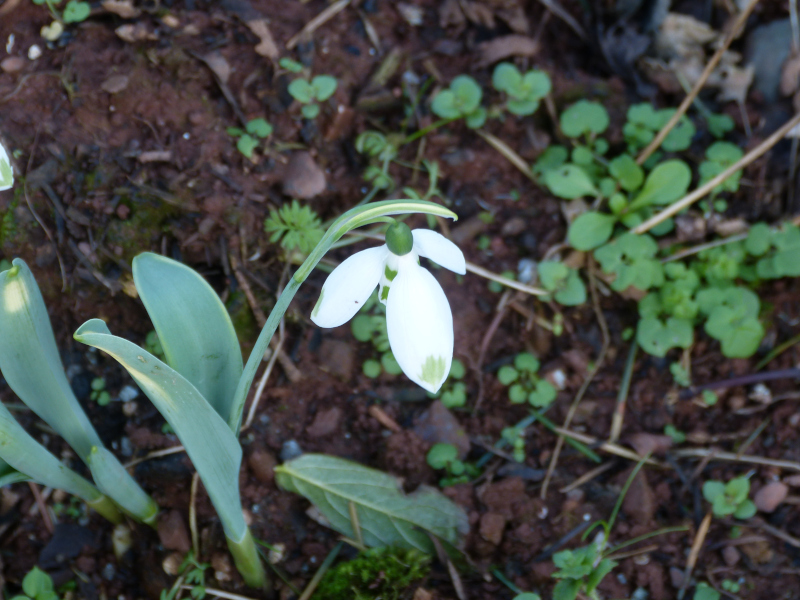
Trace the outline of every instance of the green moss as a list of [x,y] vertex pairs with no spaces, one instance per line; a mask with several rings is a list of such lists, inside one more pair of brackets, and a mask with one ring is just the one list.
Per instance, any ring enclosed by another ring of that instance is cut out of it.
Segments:
[[355,559],[338,565],[325,574],[312,600],[398,600],[410,586],[426,577],[430,569],[430,558],[420,551],[384,547],[371,549],[360,553]]

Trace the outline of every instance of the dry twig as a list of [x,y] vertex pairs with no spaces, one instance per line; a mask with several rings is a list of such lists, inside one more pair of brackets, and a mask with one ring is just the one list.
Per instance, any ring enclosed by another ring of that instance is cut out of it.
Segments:
[[742,10],[722,44],[717,50],[708,63],[691,91],[686,97],[670,119],[646,148],[640,154],[637,158],[637,163],[641,165],[657,150],[670,132],[689,108],[733,41],[738,35],[739,31],[744,25],[750,14],[757,4],[759,0],[751,0],[749,4]]
[[731,166],[703,185],[633,229],[633,233],[640,234],[645,233],[657,225],[681,211],[705,196],[737,171],[747,166],[763,155],[788,134],[796,126],[800,123],[800,112],[760,144]]

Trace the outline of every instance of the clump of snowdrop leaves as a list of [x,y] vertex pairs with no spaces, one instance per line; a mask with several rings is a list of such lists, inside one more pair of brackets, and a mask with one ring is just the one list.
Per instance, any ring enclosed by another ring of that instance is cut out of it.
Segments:
[[365,303],[376,286],[380,287],[379,300],[386,305],[387,329],[391,350],[404,373],[413,381],[430,392],[436,393],[446,379],[451,367],[454,341],[452,313],[447,299],[441,287],[431,273],[419,265],[419,257],[423,256],[458,274],[466,274],[466,264],[463,254],[458,247],[439,233],[423,229],[410,230],[404,223],[396,222],[388,227],[385,245],[361,251],[348,258],[331,273],[323,286],[318,302],[312,313],[312,321],[321,327],[330,328],[339,326],[350,320]]
[[1,142],[0,144],[0,191],[7,190],[12,187],[14,181],[13,170],[7,153]]

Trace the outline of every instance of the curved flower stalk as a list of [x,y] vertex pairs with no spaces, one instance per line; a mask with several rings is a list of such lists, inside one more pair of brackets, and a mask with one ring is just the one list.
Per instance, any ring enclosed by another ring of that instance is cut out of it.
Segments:
[[403,371],[410,379],[431,393],[437,392],[449,374],[453,353],[453,319],[449,304],[441,287],[431,273],[419,265],[419,257],[423,256],[458,274],[466,274],[466,264],[463,254],[456,245],[440,234],[429,230],[419,229],[411,231],[405,223],[395,223],[388,228],[385,245],[358,252],[341,263],[326,280],[311,316],[312,321],[321,327],[328,328],[338,327],[351,319],[365,303],[376,286],[380,286],[379,299],[386,307],[387,331],[392,353]]
[[390,217],[397,215],[418,213],[457,219],[457,215],[443,206],[428,201],[403,199],[374,202],[351,209],[334,221],[321,240],[294,274],[279,298],[259,336],[245,366],[234,397],[231,425],[235,432],[239,430],[244,404],[257,369],[272,337],[297,290],[334,243],[351,230],[380,222],[395,222]]

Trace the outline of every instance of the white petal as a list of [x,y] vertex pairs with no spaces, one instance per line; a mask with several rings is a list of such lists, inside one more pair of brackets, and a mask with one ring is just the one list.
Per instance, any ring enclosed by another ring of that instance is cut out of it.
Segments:
[[432,393],[437,392],[449,373],[452,361],[454,341],[452,313],[444,291],[430,272],[416,264],[415,260],[402,260],[397,277],[391,282],[387,305],[387,331],[392,353],[403,371],[410,379]]
[[312,321],[320,327],[329,328],[337,327],[345,323],[353,317],[364,304],[377,285],[383,272],[388,250],[385,245],[358,252],[344,261],[330,274],[322,288],[320,297],[311,315]]
[[452,242],[439,233],[426,229],[416,229],[411,232],[414,240],[413,250],[419,255],[426,257],[443,267],[462,275],[466,273],[466,265],[464,256],[461,250]]
[[[3,169],[0,172],[0,191],[9,189],[13,186],[14,180],[13,169],[6,151],[1,142],[0,145],[0,169]],[[6,172],[4,177],[5,168],[10,170],[10,181],[5,181],[5,177],[9,174]]]

